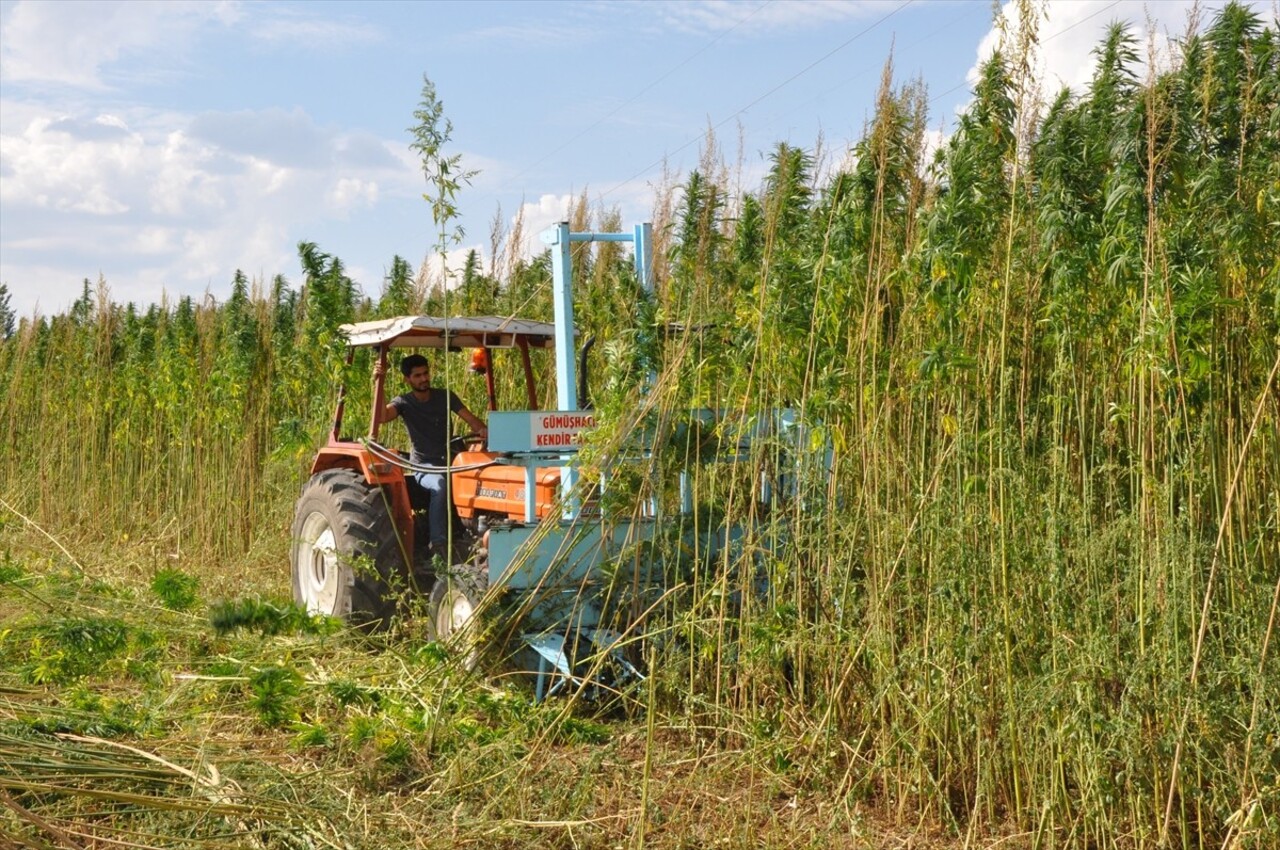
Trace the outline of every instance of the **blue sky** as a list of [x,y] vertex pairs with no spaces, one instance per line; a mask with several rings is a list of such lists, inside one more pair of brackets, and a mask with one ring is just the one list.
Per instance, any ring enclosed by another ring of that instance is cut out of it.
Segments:
[[[522,215],[527,237],[565,216],[571,200],[584,192],[594,208],[618,208],[626,225],[651,218],[657,188],[695,168],[709,126],[743,190],[756,189],[769,152],[780,140],[813,149],[821,138],[827,165],[838,163],[861,134],[891,50],[898,84],[918,76],[929,86],[931,125],[943,139],[969,96],[966,80],[998,41],[989,0],[677,0],[673,2],[192,2],[0,0],[0,274],[20,315],[63,312],[79,294],[82,280],[105,277],[113,301],[146,304],[182,295],[226,297],[236,268],[259,280],[281,273],[298,286],[297,241],[312,241],[339,258],[367,293],[376,296],[394,254],[420,265],[436,240],[419,163],[407,144],[425,73],[433,80],[454,128],[450,149],[479,173],[459,197],[465,249],[475,247],[489,262],[491,227]],[[1091,51],[1109,21],[1131,20],[1145,53],[1147,15],[1156,23],[1156,47],[1184,31],[1190,0],[1051,0],[1041,25],[1041,73],[1047,89],[1087,84]]]

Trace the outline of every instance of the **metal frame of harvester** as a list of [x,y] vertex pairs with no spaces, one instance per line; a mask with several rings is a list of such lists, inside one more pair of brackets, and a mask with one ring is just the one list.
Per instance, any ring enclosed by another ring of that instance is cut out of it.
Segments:
[[[415,558],[413,498],[405,473],[420,469],[379,443],[376,412],[364,440],[341,437],[345,394],[341,391],[329,440],[318,453],[297,508],[291,557],[295,598],[314,612],[380,623],[395,612],[395,593],[404,586],[428,597],[431,621],[438,639],[470,641],[472,658],[481,608],[508,618],[499,631],[519,635],[518,665],[534,672],[538,699],[571,684],[600,684],[599,670],[606,665],[614,681],[642,677],[637,660],[619,650],[642,625],[644,606],[636,604],[636,588],[662,589],[660,568],[631,557],[630,572],[620,581],[624,554],[641,552],[667,523],[657,499],[648,499],[623,516],[611,516],[583,494],[608,487],[608,471],[584,488],[576,457],[581,438],[596,422],[578,394],[570,251],[574,242],[632,242],[636,275],[646,293],[652,293],[652,231],[647,222],[627,233],[574,233],[562,222],[541,234],[552,259],[554,324],[493,317],[467,318],[406,317],[343,326],[351,348],[372,347],[385,366],[389,348],[482,348],[490,399],[488,448],[472,444],[448,466],[454,506],[474,546],[457,562],[444,569]],[[496,411],[490,349],[509,349],[520,353],[531,410]],[[769,411],[732,430],[732,459],[743,458],[753,442],[766,436],[794,446],[806,434],[791,411]],[[557,410],[538,410],[529,351],[541,348],[555,351]],[[691,543],[708,560],[743,537],[741,526],[703,529]],[[762,498],[774,498],[789,486],[783,465],[771,481],[761,482]],[[688,515],[693,507],[687,469],[680,474],[678,513]],[[385,403],[381,379],[374,386],[374,411]],[[719,417],[702,410],[692,417],[709,426]],[[629,604],[618,604],[619,586],[629,588]],[[642,456],[649,451],[640,442],[633,450]]]

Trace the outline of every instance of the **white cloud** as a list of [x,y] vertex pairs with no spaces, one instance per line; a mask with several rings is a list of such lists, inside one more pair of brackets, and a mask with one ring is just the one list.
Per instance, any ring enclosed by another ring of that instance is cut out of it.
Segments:
[[227,176],[238,171],[219,161],[221,157],[217,149],[194,140],[182,130],[173,130],[153,140],[149,146],[153,170],[148,181],[147,203],[151,213],[158,216],[182,219],[215,215],[226,209],[227,203],[224,193],[224,183]]
[[404,171],[408,171],[417,168],[417,164],[405,145],[393,145],[365,131],[356,131],[335,137],[333,144],[336,161],[341,165],[353,168],[369,168]]
[[187,229],[183,234],[181,251],[178,257],[169,256],[167,267],[157,270],[157,283],[164,276],[172,286],[175,278],[188,286],[195,284],[224,287],[235,269],[241,269],[252,276],[264,276],[290,267],[296,262],[290,237],[290,221],[282,216],[261,215],[238,220],[225,220],[219,227]]
[[382,32],[375,26],[347,17],[336,19],[323,18],[301,10],[271,6],[265,6],[254,9],[260,16],[248,24],[249,35],[255,39],[273,44],[283,44],[315,50],[359,47],[378,42],[383,38]]
[[179,247],[178,239],[180,232],[176,228],[156,226],[142,227],[137,231],[132,240],[131,249],[141,254],[151,256],[170,254]]
[[189,131],[192,136],[230,153],[247,155],[287,166],[312,167],[321,165],[331,152],[332,144],[331,135],[318,127],[302,109],[296,107],[291,110],[272,108],[261,110],[246,110],[230,113],[205,113],[197,116],[190,122]]
[[285,46],[298,50],[327,51],[360,48],[380,41],[384,36],[378,28],[351,17],[331,18],[311,12],[320,5],[301,9],[232,0],[63,0],[57,2],[17,1],[0,24],[0,72],[8,83],[53,84],[91,91],[111,90],[119,82],[144,78],[165,80],[177,69],[184,69],[197,41],[213,30],[239,29],[254,40],[279,48]]
[[[293,266],[293,245],[307,230],[381,203],[383,181],[407,185],[413,176],[404,161],[390,153],[395,146],[366,134],[357,136],[318,129],[307,114],[274,112],[232,115],[231,124],[292,126],[311,148],[297,163],[281,164],[286,153],[263,137],[246,134],[239,138],[208,131],[226,117],[137,110],[129,114],[59,113],[36,103],[4,102],[15,107],[0,127],[4,179],[0,186],[0,208],[5,225],[0,237],[0,277],[14,293],[14,308],[24,313],[40,302],[46,310],[63,309],[79,295],[80,279],[106,273],[114,298],[153,300],[160,290],[191,293],[209,287],[222,287],[238,267],[250,274],[270,275]],[[345,156],[363,145],[361,156]]]
[[[1166,61],[1171,37],[1177,38],[1185,31],[1187,16],[1194,4],[1192,0],[1167,0],[1154,4],[1140,0],[1047,0],[1047,20],[1039,21],[1039,43],[1035,73],[1045,97],[1050,99],[1065,85],[1078,94],[1082,94],[1092,80],[1096,59],[1092,52],[1101,42],[1109,26],[1116,21],[1128,21],[1139,61],[1133,70],[1140,79],[1144,76],[1148,54],[1148,17],[1154,26],[1153,41],[1160,61]],[[977,78],[979,65],[988,59],[1001,44],[1004,36],[994,25],[979,43],[976,62],[967,75],[971,85]],[[1017,30],[1020,18],[1017,3],[1007,1],[999,10],[1009,39]],[[1201,3],[1202,8],[1211,14],[1222,2]]]
[[780,30],[801,31],[842,21],[880,17],[902,6],[902,0],[715,0],[616,0],[605,4],[557,4],[555,16],[517,20],[507,24],[481,27],[465,33],[462,40],[491,48],[504,45],[525,46],[532,43],[551,48],[567,45],[579,46],[616,37],[619,20],[625,18],[625,30],[656,35],[673,30],[684,33],[754,37],[775,35]]
[[367,231],[377,207],[418,194],[422,178],[402,139],[385,139],[370,131],[321,125],[306,111],[292,106],[194,114],[139,105],[139,82],[160,82],[172,89],[174,71],[191,72],[203,41],[219,34],[257,41],[257,51],[337,49],[365,46],[382,38],[380,31],[353,19],[323,17],[330,7],[175,1],[167,2],[6,2],[0,12],[0,70],[5,84],[0,109],[0,280],[8,285],[18,312],[64,310],[80,293],[81,279],[105,274],[115,299],[153,302],[163,290],[171,295],[223,290],[236,268],[262,277],[296,268],[295,242],[342,221]]
[[600,38],[602,33],[588,27],[567,24],[562,21],[551,23],[522,22],[512,24],[478,28],[463,35],[460,41],[491,49],[504,46],[522,46],[534,43],[547,47],[580,44]]
[[437,252],[429,252],[423,259],[418,271],[418,278],[426,280],[428,287],[438,285],[441,279],[441,268],[448,268],[448,285],[451,290],[461,284],[461,273],[471,252],[474,250],[483,263],[484,249],[479,243],[454,247],[446,252],[444,258]]
[[543,194],[534,202],[524,202],[517,216],[512,217],[512,225],[518,215],[522,220],[523,246],[519,255],[527,259],[541,254],[545,249],[539,237],[543,231],[555,224],[569,219],[571,209],[576,200],[574,195],[566,195]]
[[731,30],[744,35],[768,35],[782,29],[796,30],[823,26],[835,22],[858,18],[869,18],[889,12],[902,4],[891,0],[789,0],[785,2],[743,3],[732,0],[676,0],[655,4],[644,4],[643,9],[655,11],[668,26],[685,31],[718,33]]
[[329,204],[334,210],[344,213],[359,207],[371,207],[376,204],[379,194],[379,187],[377,182],[364,180],[357,178],[343,177],[338,179],[336,183],[331,189],[327,197]]
[[[3,196],[6,204],[28,205],[43,209],[84,212],[96,215],[112,215],[128,211],[131,205],[126,188],[119,179],[134,172],[142,156],[143,142],[137,135],[121,129],[115,124],[64,116],[35,119],[18,136],[0,135],[0,147],[8,164]],[[102,136],[85,129],[95,127],[111,127],[113,131]]]
[[211,3],[186,0],[115,2],[36,2],[21,0],[13,5],[0,34],[0,70],[7,82],[53,83],[93,90],[108,88],[105,70],[122,59],[146,51],[152,73],[165,74],[164,65],[181,64],[184,51],[194,35],[207,24],[229,25],[239,19],[240,6],[232,2]]
[[932,129],[924,132],[924,148],[921,160],[921,171],[926,171],[939,151],[943,149],[950,137],[947,133],[941,130]]

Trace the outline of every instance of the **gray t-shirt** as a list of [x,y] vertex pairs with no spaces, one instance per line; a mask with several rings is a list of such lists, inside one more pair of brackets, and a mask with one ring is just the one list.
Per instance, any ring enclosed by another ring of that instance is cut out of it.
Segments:
[[444,466],[449,456],[450,424],[450,412],[456,413],[464,407],[462,401],[448,389],[432,388],[427,401],[419,401],[414,394],[408,393],[394,397],[390,403],[398,412],[408,431],[412,445],[411,462],[419,464],[437,466]]

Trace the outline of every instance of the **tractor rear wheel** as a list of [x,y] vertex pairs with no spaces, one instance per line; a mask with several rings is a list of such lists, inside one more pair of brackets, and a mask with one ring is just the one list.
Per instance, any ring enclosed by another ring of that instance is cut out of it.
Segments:
[[474,669],[479,657],[480,641],[478,611],[489,585],[487,565],[472,563],[456,564],[443,574],[438,576],[431,594],[430,609],[436,640],[453,645],[460,653],[466,669]]
[[397,606],[396,591],[404,588],[408,575],[392,518],[382,489],[368,485],[359,473],[350,469],[328,469],[309,479],[297,504],[292,532],[291,563],[294,600],[311,613],[342,618],[356,625],[380,629],[395,614]]

